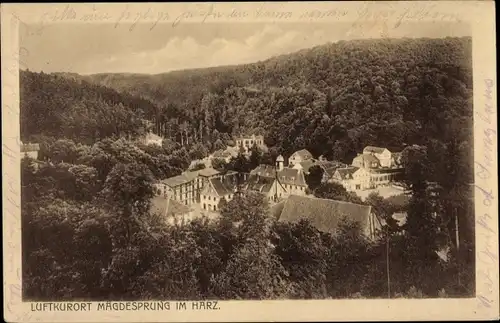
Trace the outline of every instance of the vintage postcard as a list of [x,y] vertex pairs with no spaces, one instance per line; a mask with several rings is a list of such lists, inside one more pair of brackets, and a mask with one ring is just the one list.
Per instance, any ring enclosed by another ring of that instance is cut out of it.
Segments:
[[499,319],[496,53],[494,3],[487,1],[312,2],[51,4],[2,4],[1,10],[4,319],[9,322],[172,322],[470,320]]

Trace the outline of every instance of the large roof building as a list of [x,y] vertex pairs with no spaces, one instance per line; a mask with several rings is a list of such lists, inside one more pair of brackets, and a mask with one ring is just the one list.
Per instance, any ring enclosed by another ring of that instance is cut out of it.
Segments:
[[376,229],[380,226],[378,222],[371,213],[371,206],[362,205],[348,202],[311,197],[292,195],[284,202],[281,212],[280,211],[281,205],[276,205],[272,211],[273,215],[277,217],[280,222],[296,223],[302,220],[308,220],[314,227],[320,231],[333,234],[337,232],[338,226],[342,219],[344,217],[361,225],[362,233],[369,238],[375,238]]

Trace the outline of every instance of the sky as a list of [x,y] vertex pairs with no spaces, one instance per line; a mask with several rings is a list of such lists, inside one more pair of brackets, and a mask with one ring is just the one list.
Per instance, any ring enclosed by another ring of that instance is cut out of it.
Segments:
[[397,29],[366,26],[362,28],[353,28],[351,23],[240,23],[236,24],[222,23],[185,23],[172,28],[172,24],[159,24],[150,31],[151,24],[136,25],[131,32],[128,25],[120,25],[115,28],[114,24],[77,24],[21,25],[19,39],[22,56],[21,68],[39,72],[67,72],[83,74],[110,73],[135,73],[156,74],[176,70],[251,63],[267,59],[271,57],[341,40],[388,37],[392,38],[409,37],[427,37],[432,38],[470,36],[470,31],[467,25],[456,23],[425,23],[402,24]]

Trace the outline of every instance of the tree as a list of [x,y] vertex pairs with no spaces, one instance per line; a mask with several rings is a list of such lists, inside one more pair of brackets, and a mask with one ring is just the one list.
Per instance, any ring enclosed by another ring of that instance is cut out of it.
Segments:
[[206,168],[206,165],[203,163],[196,163],[195,165],[191,167],[191,170],[194,171],[201,170]]
[[321,183],[313,192],[314,196],[321,198],[343,201],[358,204],[365,204],[361,199],[356,193],[352,192],[347,192],[345,188],[341,184],[333,182],[334,183],[325,182],[327,183]]
[[275,238],[271,240],[276,247],[275,253],[279,256],[285,269],[289,274],[289,279],[294,287],[292,297],[302,299],[315,299],[327,297],[327,280],[328,258],[329,252],[326,245],[323,243],[322,234],[312,226],[308,221],[303,220],[296,224],[282,223],[276,223],[273,229]]
[[227,170],[227,164],[224,159],[218,158],[212,158],[211,163],[213,168],[221,172]]
[[220,138],[216,140],[215,141],[213,146],[213,150],[217,151],[218,150],[222,150],[226,149],[226,145],[224,144]]
[[249,166],[250,169],[254,169],[260,165],[262,160],[262,153],[260,149],[255,145],[253,145],[250,151],[250,154],[248,162]]
[[317,165],[313,165],[315,166],[310,167],[309,172],[305,177],[307,183],[309,188],[314,191],[321,183],[323,178],[324,172],[323,168]]

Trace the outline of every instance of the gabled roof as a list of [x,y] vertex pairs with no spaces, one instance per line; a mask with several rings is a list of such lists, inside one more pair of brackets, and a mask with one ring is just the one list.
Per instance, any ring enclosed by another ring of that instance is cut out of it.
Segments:
[[275,204],[270,207],[270,213],[273,218],[277,220],[279,220],[280,217],[284,207],[286,200],[284,200]]
[[281,184],[285,184],[301,186],[307,186],[304,174],[302,170],[286,167],[276,173],[276,167],[269,165],[260,165],[249,173],[252,175],[256,175],[260,176],[275,179],[277,174],[278,179]]
[[354,160],[358,160],[361,159],[363,164],[366,162],[371,163],[369,164],[376,163],[380,163],[379,159],[375,156],[370,154],[363,153],[365,154],[358,155],[358,156],[354,158]]
[[368,206],[341,201],[311,197],[291,195],[286,201],[279,217],[279,222],[288,222],[295,223],[304,219],[309,220],[312,225],[322,232],[335,233],[342,216],[346,216],[350,220],[361,223],[362,227],[366,227],[369,223],[370,218],[371,206]]
[[225,176],[222,178],[214,178],[210,179],[210,182],[213,187],[219,196],[223,196],[227,195],[232,194],[236,191],[237,187],[237,181],[235,176]]
[[220,174],[220,172],[215,169],[211,167],[209,168],[207,168],[199,170],[198,173],[199,176],[208,177],[214,176]]
[[310,160],[306,160],[299,163],[302,168],[304,172],[308,173],[311,167],[316,165],[321,166],[318,162],[312,159],[308,159]]
[[338,168],[337,171],[341,177],[341,179],[351,179],[353,174],[360,169],[360,168],[352,166],[351,167],[343,168]]
[[375,153],[379,154],[383,153],[383,152],[386,148],[379,147],[373,146],[366,146],[363,151],[363,153]]
[[285,184],[301,186],[307,186],[306,180],[305,179],[304,172],[301,170],[290,168],[283,168],[283,170],[279,171],[278,174],[278,178],[280,182],[280,183]]
[[21,144],[20,148],[20,152],[26,152],[39,151],[40,149],[40,145],[38,144],[33,144],[30,143],[26,144]]
[[302,149],[302,150],[297,151],[291,155],[293,156],[297,156],[303,159],[309,159],[313,158],[312,154],[307,150],[306,149]]
[[188,183],[193,180],[196,177],[192,174],[197,172],[186,172],[186,173],[176,176],[165,179],[160,182],[170,187],[175,187],[184,184]]
[[186,214],[190,212],[190,208],[187,206],[175,200],[171,199],[161,196],[154,196],[151,201],[151,208],[150,212],[162,215],[172,216]]
[[325,168],[325,171],[328,176],[331,177],[333,176],[339,167],[327,167],[329,168]]
[[275,180],[274,178],[256,175],[250,175],[245,186],[247,190],[250,190],[260,192],[266,194],[268,194],[272,188],[273,184]]
[[275,167],[270,165],[266,165],[262,164],[263,165],[260,165],[250,172],[251,175],[257,175],[261,176],[270,177],[274,178],[276,176],[275,171],[276,173],[276,169]]

